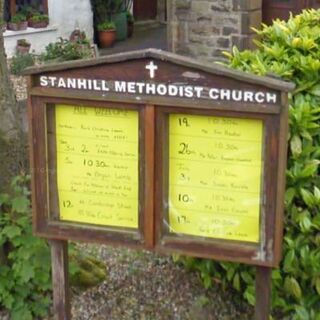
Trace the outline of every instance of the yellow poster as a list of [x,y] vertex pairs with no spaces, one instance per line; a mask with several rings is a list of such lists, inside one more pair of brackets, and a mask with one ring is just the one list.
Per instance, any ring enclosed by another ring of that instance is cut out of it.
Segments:
[[61,220],[71,221],[99,225],[138,228],[138,167],[139,163],[138,138],[139,133],[138,112],[120,109],[114,109],[79,106],[56,105],[55,109],[56,125],[57,171],[57,179],[60,215]]
[[239,241],[258,243],[260,239],[260,217],[263,158],[262,154],[263,124],[261,120],[177,114],[170,114],[169,119],[169,200],[168,198],[170,232],[180,234]]

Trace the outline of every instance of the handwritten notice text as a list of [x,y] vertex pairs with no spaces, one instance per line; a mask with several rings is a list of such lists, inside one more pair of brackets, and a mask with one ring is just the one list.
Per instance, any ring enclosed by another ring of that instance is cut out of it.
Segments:
[[170,232],[197,236],[249,242],[259,243],[262,167],[262,152],[263,124],[261,120],[205,116],[197,116],[181,114],[170,114],[169,119],[169,199],[168,203]]
[[79,106],[56,105],[56,136],[57,158],[57,179],[60,214],[61,220],[100,225],[134,228],[138,228],[138,137],[139,133],[138,112],[120,109],[114,109]]

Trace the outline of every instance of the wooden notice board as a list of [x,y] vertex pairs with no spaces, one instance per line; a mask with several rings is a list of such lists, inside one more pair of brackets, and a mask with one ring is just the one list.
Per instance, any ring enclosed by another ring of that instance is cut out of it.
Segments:
[[32,169],[34,230],[36,234],[51,239],[92,241],[144,248],[166,253],[177,253],[269,267],[278,265],[281,256],[282,228],[286,157],[286,143],[288,119],[287,93],[294,85],[275,79],[255,76],[231,70],[221,66],[203,63],[162,51],[149,49],[90,60],[29,69],[29,114]]

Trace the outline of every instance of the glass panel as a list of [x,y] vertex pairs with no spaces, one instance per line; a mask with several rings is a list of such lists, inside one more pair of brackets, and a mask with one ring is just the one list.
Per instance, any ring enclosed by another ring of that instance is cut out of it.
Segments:
[[138,228],[139,198],[139,146],[139,116],[137,111],[77,106],[56,105],[55,116],[57,183],[60,213],[60,220],[99,225],[133,228]]
[[260,239],[260,216],[263,161],[262,151],[263,131],[263,122],[259,120],[176,114],[170,114],[169,119],[169,188],[168,203],[169,229],[171,233],[192,235],[196,236],[258,243]]

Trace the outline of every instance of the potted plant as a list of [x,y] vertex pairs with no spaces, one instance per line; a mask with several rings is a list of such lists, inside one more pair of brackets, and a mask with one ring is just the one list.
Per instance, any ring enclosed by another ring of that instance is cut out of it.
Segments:
[[21,55],[29,53],[31,45],[32,44],[25,39],[18,39],[17,41],[17,45],[16,49],[18,54],[23,54]]
[[134,18],[131,12],[129,11],[126,12],[127,18],[127,34],[128,38],[131,38],[133,34],[134,28]]
[[17,31],[22,30],[26,30],[28,26],[28,24],[26,16],[20,13],[18,13],[12,17],[8,24],[8,29],[10,30]]
[[112,46],[115,41],[116,37],[116,27],[114,22],[110,21],[106,21],[97,25],[98,34],[99,44],[100,47],[104,48]]
[[49,18],[48,15],[46,15],[38,13],[31,16],[28,21],[28,26],[34,28],[45,28],[47,27],[49,22]]

